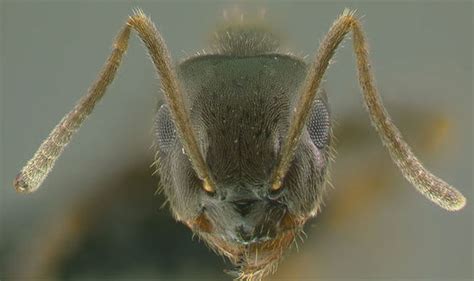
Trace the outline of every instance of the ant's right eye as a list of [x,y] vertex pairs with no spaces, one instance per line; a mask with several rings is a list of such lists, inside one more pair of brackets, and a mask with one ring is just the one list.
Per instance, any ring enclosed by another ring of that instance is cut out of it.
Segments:
[[158,111],[156,116],[155,123],[155,132],[160,152],[161,151],[167,153],[170,151],[175,144],[177,135],[175,126],[171,118],[169,110],[166,105],[162,105]]

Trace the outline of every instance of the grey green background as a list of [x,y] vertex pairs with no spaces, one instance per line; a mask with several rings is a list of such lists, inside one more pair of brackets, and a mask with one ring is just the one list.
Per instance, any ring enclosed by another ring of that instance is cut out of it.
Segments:
[[[16,174],[63,115],[68,112],[94,79],[110,50],[112,39],[134,7],[140,7],[150,15],[162,33],[176,62],[205,47],[205,38],[213,28],[222,10],[234,6],[232,2],[178,1],[174,2],[52,1],[0,1],[0,116],[1,120],[0,219],[0,279],[17,243],[35,236],[35,229],[54,212],[58,212],[81,194],[89,192],[93,182],[99,178],[115,176],[113,172],[150,153],[152,118],[156,101],[159,97],[159,83],[139,41],[134,38],[116,80],[103,100],[58,161],[56,167],[38,192],[27,196],[15,193],[10,183]],[[309,268],[304,275],[292,276],[298,279],[311,280],[315,278],[352,280],[383,279],[471,280],[473,276],[473,182],[472,178],[473,138],[472,113],[473,19],[473,3],[468,1],[412,2],[307,2],[267,1],[254,5],[244,4],[250,12],[257,7],[266,7],[269,18],[288,40],[288,46],[298,53],[313,54],[319,41],[344,7],[357,8],[370,42],[371,54],[378,86],[389,110],[391,104],[407,104],[440,110],[454,120],[455,128],[436,156],[422,158],[429,168],[462,191],[468,199],[468,206],[460,212],[452,214],[439,209],[420,196],[404,181],[400,181],[396,198],[377,205],[376,211],[349,224],[340,232],[319,236],[317,242],[309,236],[297,255],[305,257]],[[326,83],[333,111],[336,116],[350,110],[363,111],[355,73],[351,42],[347,40],[327,74]]]

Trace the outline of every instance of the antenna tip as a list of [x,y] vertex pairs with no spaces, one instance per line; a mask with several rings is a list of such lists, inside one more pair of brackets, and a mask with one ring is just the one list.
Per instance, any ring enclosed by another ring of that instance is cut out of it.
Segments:
[[451,211],[458,211],[464,208],[466,204],[467,201],[465,197],[461,194],[457,197],[455,202],[453,202],[453,204],[449,206],[448,210]]
[[13,184],[17,192],[24,193],[29,193],[33,191],[33,190],[30,185],[26,182],[24,175],[21,171],[20,173],[18,173],[13,182]]
[[443,193],[444,193],[442,197],[439,197],[434,200],[433,201],[437,203],[440,207],[448,211],[458,211],[464,208],[466,204],[466,197],[463,196],[463,194],[453,187],[449,186],[443,189]]

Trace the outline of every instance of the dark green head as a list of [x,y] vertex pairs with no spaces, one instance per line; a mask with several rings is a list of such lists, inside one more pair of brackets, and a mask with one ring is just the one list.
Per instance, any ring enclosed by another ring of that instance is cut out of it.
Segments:
[[[306,65],[300,60],[292,56],[276,54],[264,54],[251,56],[219,55],[195,56],[178,67],[178,75],[193,128],[206,163],[215,182],[216,190],[211,194],[200,188],[201,182],[195,173],[177,135],[167,106],[163,105],[158,111],[156,125],[160,173],[164,189],[175,216],[193,229],[213,247],[229,257],[238,265],[258,268],[278,259],[281,254],[281,248],[289,245],[306,220],[318,211],[325,188],[326,170],[329,159],[330,126],[327,102],[324,97],[315,101],[311,116],[297,150],[291,167],[280,190],[271,191],[270,178],[282,148],[282,143],[287,133],[293,104],[299,95],[299,88],[306,75]],[[252,251],[259,251],[259,261],[253,259]],[[270,243],[279,247],[269,247]]]

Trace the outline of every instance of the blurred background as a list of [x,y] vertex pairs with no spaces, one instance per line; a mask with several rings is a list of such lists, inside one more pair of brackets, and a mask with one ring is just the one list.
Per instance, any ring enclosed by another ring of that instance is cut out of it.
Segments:
[[[152,117],[160,97],[159,82],[140,42],[134,36],[118,76],[105,97],[72,141],[39,191],[30,195],[16,194],[12,186],[13,179],[49,132],[87,90],[111,50],[112,40],[134,7],[141,7],[154,21],[164,37],[176,63],[206,46],[206,41],[224,11],[235,6],[234,2],[62,1],[0,1],[0,115],[1,121],[0,156],[0,280],[109,278],[120,279],[154,278],[164,280],[231,280],[221,271],[231,265],[207,249],[187,228],[172,219],[161,196],[153,196],[159,180],[152,176]],[[473,261],[473,128],[472,124],[473,6],[471,1],[419,2],[360,1],[355,3],[266,1],[259,4],[239,3],[251,15],[265,8],[268,20],[283,36],[287,47],[297,54],[312,56],[326,31],[345,7],[358,9],[370,44],[372,61],[378,85],[386,106],[402,133],[428,168],[464,193],[468,200],[466,208],[456,213],[445,212],[424,198],[402,178],[371,127],[360,97],[350,40],[337,52],[336,61],[327,72],[325,84],[335,122],[337,156],[331,172],[335,188],[320,216],[306,224],[307,239],[289,252],[276,273],[267,280],[366,280],[371,279],[420,280],[472,280]]]

